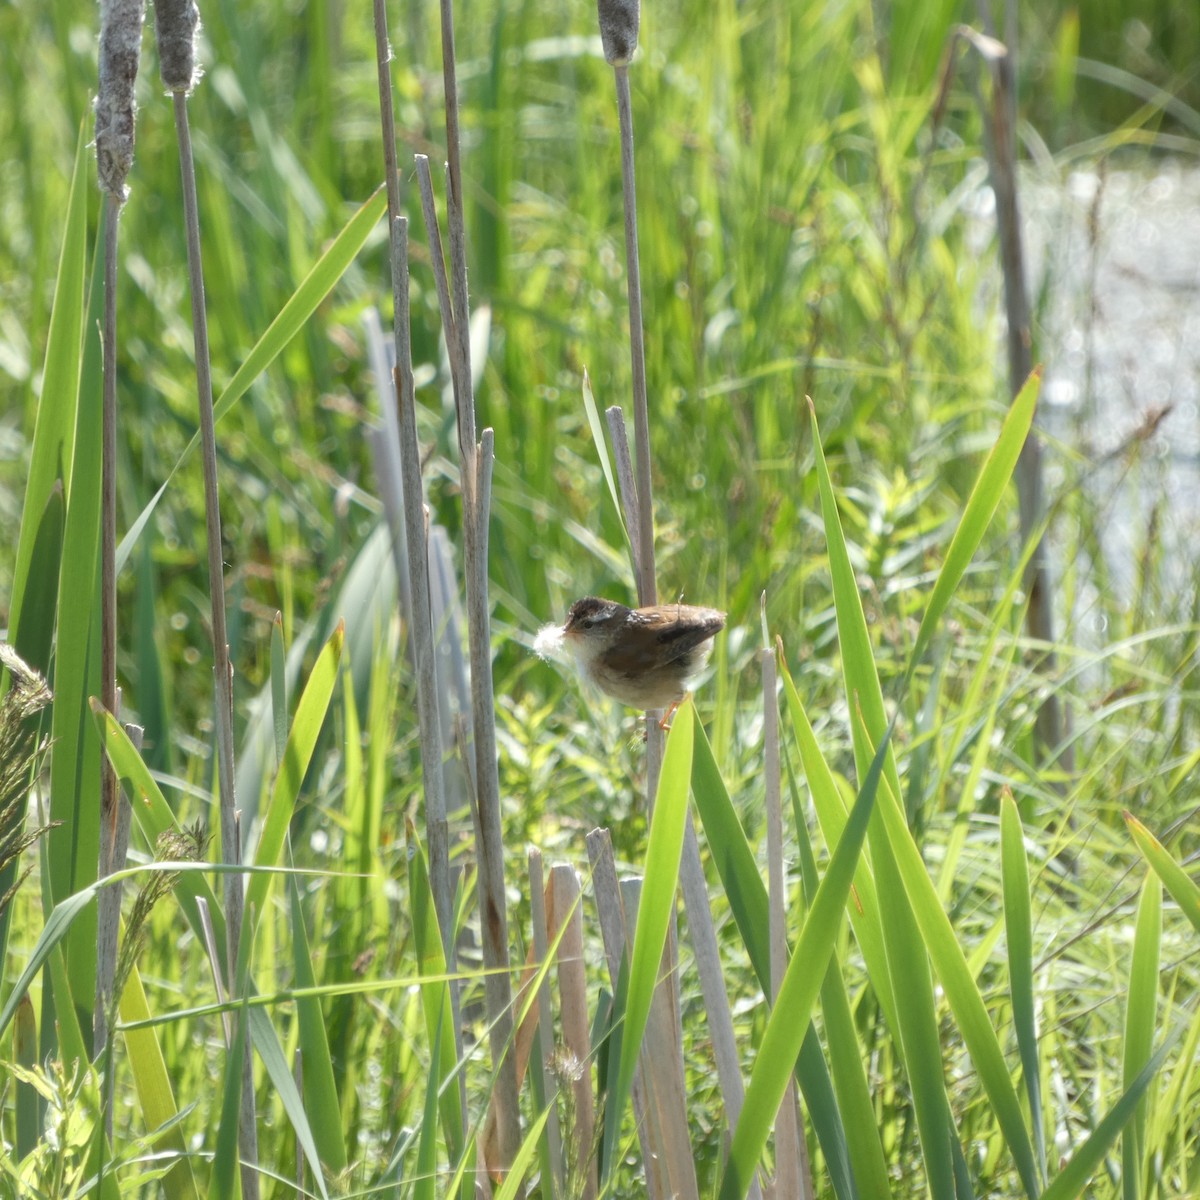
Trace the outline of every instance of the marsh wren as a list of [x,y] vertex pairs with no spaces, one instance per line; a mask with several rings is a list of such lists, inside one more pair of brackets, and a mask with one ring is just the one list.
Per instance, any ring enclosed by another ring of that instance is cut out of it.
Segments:
[[633,610],[617,602],[587,596],[573,603],[561,628],[549,626],[538,636],[537,649],[544,655],[560,648],[570,649],[583,676],[612,698],[636,710],[673,709],[687,694],[689,681],[702,669],[712,648],[712,639],[725,625],[725,614],[713,609],[673,603]]

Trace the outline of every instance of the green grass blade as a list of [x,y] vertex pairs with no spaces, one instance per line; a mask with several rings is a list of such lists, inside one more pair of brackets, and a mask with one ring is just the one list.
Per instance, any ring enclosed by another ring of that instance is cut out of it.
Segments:
[[[904,964],[904,987],[893,973],[899,1037],[911,1082],[931,1189],[936,1197],[951,1197],[955,1190],[949,1171],[949,1108],[942,1076],[936,1013],[928,972],[919,968],[926,951],[932,960],[1028,1195],[1036,1198],[1039,1188],[1035,1159],[1016,1094],[989,1015],[898,803],[902,791],[893,755],[885,762],[885,781],[870,842],[890,963]],[[843,657],[843,670],[850,709],[860,711],[862,719],[853,723],[856,763],[861,774],[873,744],[879,741],[886,721],[883,698],[856,580],[845,542],[814,413],[812,418],[816,463]]]
[[[319,654],[300,699],[263,821],[254,861],[256,866],[274,866],[278,864],[301,785],[306,773],[326,716],[336,683],[344,640],[344,625],[340,623]],[[251,876],[246,891],[246,909],[263,913],[271,878],[269,874],[259,873]]]
[[[681,858],[694,745],[694,705],[688,700],[678,710],[668,735],[650,828],[645,862],[642,896],[633,940],[615,1095],[608,1111],[614,1115],[614,1135],[629,1096],[661,964],[670,920],[674,910],[679,867]],[[614,1147],[618,1138],[611,1136],[607,1144]]]
[[586,416],[596,449],[600,464],[619,523],[632,559],[633,550],[628,530],[625,525],[623,512],[618,492],[604,429],[592,391],[589,377],[586,369],[583,376],[582,392]]
[[530,1127],[502,1185],[494,1194],[494,1200],[514,1200],[521,1184],[536,1154],[543,1130],[550,1113],[550,1106],[545,1106]]
[[1021,1060],[1036,1153],[1042,1178],[1046,1178],[1046,1166],[1040,1069],[1035,1015],[1032,952],[1032,926],[1028,867],[1019,812],[1011,793],[1005,792],[1001,801],[1001,869],[1010,990],[1014,1024]]
[[66,899],[53,907],[25,966],[13,987],[4,1006],[0,1011],[0,1036],[4,1033],[13,1017],[21,1000],[38,972],[68,932],[79,913],[90,903],[94,893],[94,886]]
[[288,703],[286,669],[286,655],[284,646],[281,615],[277,613],[272,623],[270,647],[270,692],[272,704],[272,724],[276,749],[277,763],[283,763],[287,740]]
[[1010,406],[997,440],[984,463],[967,503],[944,560],[921,623],[907,672],[911,675],[928,645],[937,623],[947,607],[966,569],[978,548],[1004,493],[1030,429],[1040,391],[1041,367],[1033,371]]
[[[163,1191],[169,1200],[193,1200],[198,1194],[170,1078],[156,1031],[149,1027],[123,1031],[126,1055],[133,1077],[146,1128],[163,1132],[152,1140],[154,1152],[175,1154],[178,1158],[162,1178]],[[151,1016],[137,967],[131,973],[120,1000],[120,1017],[122,1022],[145,1021]]]
[[[48,834],[51,896],[57,902],[94,880],[98,869],[100,745],[88,717],[88,697],[100,691],[99,611],[100,603],[99,571],[101,464],[101,397],[98,379],[85,370],[63,383],[73,382],[76,394],[60,401],[71,406],[75,450],[67,495],[58,586],[53,687],[55,697],[51,714],[50,819],[63,823]],[[63,949],[80,1025],[90,1031],[94,1001],[96,954],[95,909],[89,909],[72,932]],[[43,1050],[53,1030],[43,1022]]]
[[692,789],[707,844],[751,964],[765,993],[770,987],[770,955],[767,893],[752,852],[718,768],[705,732],[701,726],[697,731],[692,762]]
[[[885,1198],[891,1194],[886,1158],[882,1147],[865,1064],[869,1058],[856,1033],[848,992],[835,948],[821,985],[821,1011],[844,1137],[844,1153],[852,1174],[856,1196]],[[810,906],[815,897],[819,883],[815,857],[800,807],[798,792],[793,780],[792,793],[803,891]]]
[[746,1195],[771,1130],[795,1063],[821,982],[832,953],[874,803],[889,737],[885,738],[872,765],[817,893],[781,986],[761,1043],[719,1191],[720,1200],[741,1200]]
[[442,1077],[439,1067],[441,1056],[440,1049],[443,1042],[443,1030],[442,1011],[439,1007],[437,1026],[432,1030],[430,1068],[426,1083],[422,1125],[418,1143],[413,1200],[436,1200],[436,1168],[438,1135],[438,1095]]
[[1138,819],[1126,812],[1125,821],[1137,846],[1196,931],[1200,934],[1200,889],[1161,844]]
[[[22,624],[22,633],[12,640],[19,657],[44,675],[48,673],[57,599],[58,569],[61,553],[63,514],[63,498],[61,486],[52,491],[41,520],[35,543],[28,591],[31,605]],[[19,856],[13,856],[0,867],[0,897],[7,895],[15,883],[19,865]],[[0,963],[5,962],[9,928],[14,908],[13,904],[0,904]],[[7,844],[7,838],[20,836],[23,813],[17,817],[16,826],[0,824],[0,843]],[[0,699],[4,694],[8,671],[0,669]]]
[[[427,1036],[431,1045],[438,1044],[439,1050],[432,1072],[442,1080],[449,1079],[456,1071],[454,1036],[441,1038],[442,1030],[452,1031],[452,1006],[449,986],[445,980],[447,965],[428,873],[427,861],[415,827],[411,820],[406,820],[410,909],[418,972],[422,978],[421,995]],[[444,1135],[451,1162],[459,1161],[463,1152],[464,1115],[461,1108],[459,1086],[442,1088],[441,1113]]]
[[[149,846],[155,846],[162,833],[179,828],[174,813],[146,764],[121,725],[93,698],[91,702],[92,714],[109,760],[121,784],[131,798],[133,816]],[[224,944],[225,930],[223,911],[206,879],[200,872],[181,872],[173,890],[194,932],[202,939],[203,927],[197,902],[202,899],[207,905],[218,946]]]
[[246,1036],[249,1012],[244,1006],[236,1010],[233,1041],[224,1058],[225,1074],[222,1092],[222,1103],[208,1192],[209,1200],[237,1200],[241,1195],[241,1184],[239,1167],[239,1119],[244,1055],[246,1051]]
[[[30,573],[39,517],[44,513],[58,479],[69,492],[72,480],[76,417],[82,366],[89,195],[92,182],[89,153],[90,131],[85,121],[79,133],[64,226],[45,355],[41,402],[38,406],[25,492],[23,514],[13,573],[9,618],[9,638],[15,645],[23,635],[22,622],[28,584],[35,582]],[[33,620],[45,620],[45,614],[30,608]],[[26,657],[41,669],[45,666]]]
[[903,884],[926,947],[998,1123],[1013,1156],[1027,1194],[1035,1198],[1040,1191],[1032,1146],[1009,1070],[981,994],[916,845],[896,802],[883,798],[880,810]]
[[[833,846],[841,838],[846,822],[846,806],[833,773],[825,759],[780,648],[779,673],[803,766],[825,842]],[[869,849],[861,856],[855,879],[856,904],[850,909],[851,923],[872,980],[872,984],[890,1027],[896,1030],[898,1020],[884,946],[876,888],[868,860]]]
[[[1162,927],[1162,882],[1151,869],[1142,890],[1138,906],[1128,990],[1123,1050],[1123,1085],[1128,1089],[1151,1056],[1156,1023]],[[1143,1095],[1122,1137],[1122,1187],[1125,1200],[1137,1200],[1141,1193],[1142,1168],[1145,1154],[1145,1134],[1147,1099]]]
[[[41,1101],[33,1087],[17,1078],[13,1106],[15,1110],[15,1155],[18,1163],[34,1150],[41,1136],[42,1124],[39,1108]],[[14,1064],[19,1068],[31,1070],[39,1061],[36,1021],[32,1002],[26,994],[22,994],[17,1005],[13,1025],[12,1053]]]
[[[956,1190],[953,1176],[952,1123],[942,1068],[940,1034],[928,958],[882,818],[894,809],[903,824],[897,802],[902,790],[893,754],[885,757],[884,776],[888,786],[882,790],[868,837],[879,906],[880,926],[886,948],[885,964],[891,981],[895,1037],[908,1075],[929,1188],[935,1200],[954,1200]],[[882,691],[874,661],[871,640],[817,427],[815,411],[810,409],[817,476],[826,539],[848,711],[861,717],[850,721],[858,778],[864,777],[887,723]]]
[[[219,421],[248,390],[257,379],[305,326],[318,307],[327,297],[357,255],[386,208],[386,192],[382,185],[357,211],[321,256],[250,351],[214,404],[214,421]],[[161,486],[130,527],[117,549],[117,571],[121,570],[170,482],[199,446],[199,436],[195,433]]]
[[[324,1015],[319,998],[311,995],[297,995],[295,1001],[302,1057],[304,1108],[313,1132],[320,1163],[336,1176],[343,1171],[348,1162],[342,1126],[341,1109],[338,1098]],[[291,875],[287,881],[290,904],[294,979],[297,989],[315,988],[317,983],[303,911],[297,877]]]
[[[162,833],[178,827],[173,813],[152,775],[125,731],[94,698],[92,711],[110,760],[121,784],[131,796],[133,813],[147,842],[154,846]],[[262,1061],[314,1171],[316,1182],[322,1196],[328,1195],[324,1178],[315,1168],[320,1160],[301,1098],[268,1013],[260,1007],[252,1006],[249,1011],[250,1032],[254,1047]],[[225,944],[225,921],[220,905],[203,873],[195,870],[182,870],[173,889],[196,937],[203,939],[203,926],[198,901],[202,899],[206,904],[217,946]]]
[[1092,1176],[1101,1166],[1105,1156],[1122,1130],[1135,1113],[1138,1103],[1165,1060],[1167,1054],[1177,1039],[1177,1033],[1172,1033],[1164,1042],[1117,1101],[1042,1194],[1040,1200],[1071,1200],[1087,1194],[1085,1189]]
[[[741,937],[764,993],[770,991],[769,918],[768,896],[752,852],[719,771],[705,731],[698,722],[692,765],[692,789],[710,850]],[[834,1088],[815,1028],[808,1027],[796,1065],[796,1076],[804,1097],[809,1117],[828,1164],[835,1194],[840,1198],[853,1195],[853,1184],[849,1173],[843,1170],[846,1135]]]

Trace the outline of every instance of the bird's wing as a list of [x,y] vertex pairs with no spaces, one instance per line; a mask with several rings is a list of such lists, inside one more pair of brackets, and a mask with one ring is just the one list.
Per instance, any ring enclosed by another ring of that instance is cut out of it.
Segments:
[[665,605],[651,609],[637,610],[632,614],[654,637],[656,642],[667,649],[671,660],[681,657],[711,638],[725,625],[725,614],[714,609],[682,605]]

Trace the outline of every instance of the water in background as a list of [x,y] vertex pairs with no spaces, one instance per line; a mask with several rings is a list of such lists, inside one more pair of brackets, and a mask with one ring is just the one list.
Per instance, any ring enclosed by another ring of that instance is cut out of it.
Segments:
[[[1082,487],[1099,514],[1103,560],[1087,564],[1070,622],[1078,633],[1104,634],[1103,617],[1094,602],[1097,587],[1115,589],[1126,603],[1134,603],[1147,539],[1162,557],[1161,589],[1139,596],[1147,623],[1176,619],[1191,612],[1200,575],[1200,168],[1165,160],[1154,173],[1076,170],[1058,187],[1024,176],[1021,199],[1035,319],[1035,357],[1046,369],[1038,420],[1047,444],[1047,497],[1051,503],[1067,487]],[[1060,532],[1051,536],[1059,552],[1070,549]]]

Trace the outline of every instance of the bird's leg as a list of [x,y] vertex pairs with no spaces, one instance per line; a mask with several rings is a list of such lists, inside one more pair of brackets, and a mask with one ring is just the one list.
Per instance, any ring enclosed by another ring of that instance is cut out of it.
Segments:
[[677,700],[670,705],[659,722],[659,727],[664,733],[669,731],[671,720],[680,705],[681,701]]

